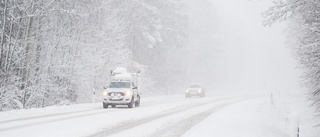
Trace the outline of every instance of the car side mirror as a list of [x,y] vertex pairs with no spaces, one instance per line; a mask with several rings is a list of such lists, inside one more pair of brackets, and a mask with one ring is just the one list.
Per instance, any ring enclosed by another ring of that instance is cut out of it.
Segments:
[[132,89],[137,89],[137,87],[133,87]]

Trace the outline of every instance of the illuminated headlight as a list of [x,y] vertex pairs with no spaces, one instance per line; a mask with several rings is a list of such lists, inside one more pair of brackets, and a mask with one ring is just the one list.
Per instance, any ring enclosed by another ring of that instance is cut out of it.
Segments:
[[186,90],[187,93],[190,91]]
[[126,91],[125,94],[127,96],[129,96],[133,93],[130,91]]
[[103,95],[105,96],[109,93],[107,91],[103,91]]
[[197,91],[200,93],[203,91],[199,90]]

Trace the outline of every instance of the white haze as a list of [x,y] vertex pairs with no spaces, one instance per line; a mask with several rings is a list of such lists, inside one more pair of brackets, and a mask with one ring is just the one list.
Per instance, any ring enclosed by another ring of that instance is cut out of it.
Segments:
[[185,64],[187,79],[186,83],[195,82],[204,83],[205,87],[218,91],[284,91],[297,90],[298,85],[299,73],[296,67],[295,60],[291,54],[290,47],[285,45],[285,23],[278,23],[271,27],[266,27],[262,26],[262,19],[261,12],[265,10],[271,5],[271,1],[266,0],[262,1],[236,0],[190,0],[188,9],[189,13],[189,36],[186,49],[182,49],[181,53],[186,57],[182,60]]

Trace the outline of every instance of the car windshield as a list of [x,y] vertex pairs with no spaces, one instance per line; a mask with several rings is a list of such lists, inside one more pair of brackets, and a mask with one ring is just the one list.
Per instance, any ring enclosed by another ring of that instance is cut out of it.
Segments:
[[131,84],[130,86],[130,82],[111,82],[109,86],[109,88],[130,88]]
[[191,85],[188,87],[193,88],[201,88],[201,86],[199,85]]

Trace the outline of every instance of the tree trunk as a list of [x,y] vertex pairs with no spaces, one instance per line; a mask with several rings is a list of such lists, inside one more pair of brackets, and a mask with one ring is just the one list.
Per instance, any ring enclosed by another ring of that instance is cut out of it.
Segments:
[[5,34],[6,22],[6,18],[7,14],[6,16],[7,12],[8,0],[5,0],[4,4],[3,15],[3,22],[2,31],[3,31],[2,33],[0,43],[1,41],[0,46],[1,46],[0,53],[0,67],[2,70],[3,66],[2,68],[3,61],[4,47],[5,41],[4,43],[5,38]]
[[[30,35],[32,31],[32,26],[34,17],[32,16],[27,18],[29,19],[28,20],[25,39],[26,41],[25,60],[25,66],[23,76],[23,82],[22,91],[24,92],[23,97],[23,108],[25,108],[26,104],[26,99],[28,91],[27,90],[29,78],[30,64],[31,59],[30,50],[30,46],[31,46],[27,39]],[[35,13],[34,12],[34,0],[32,0],[31,5],[31,14]]]

